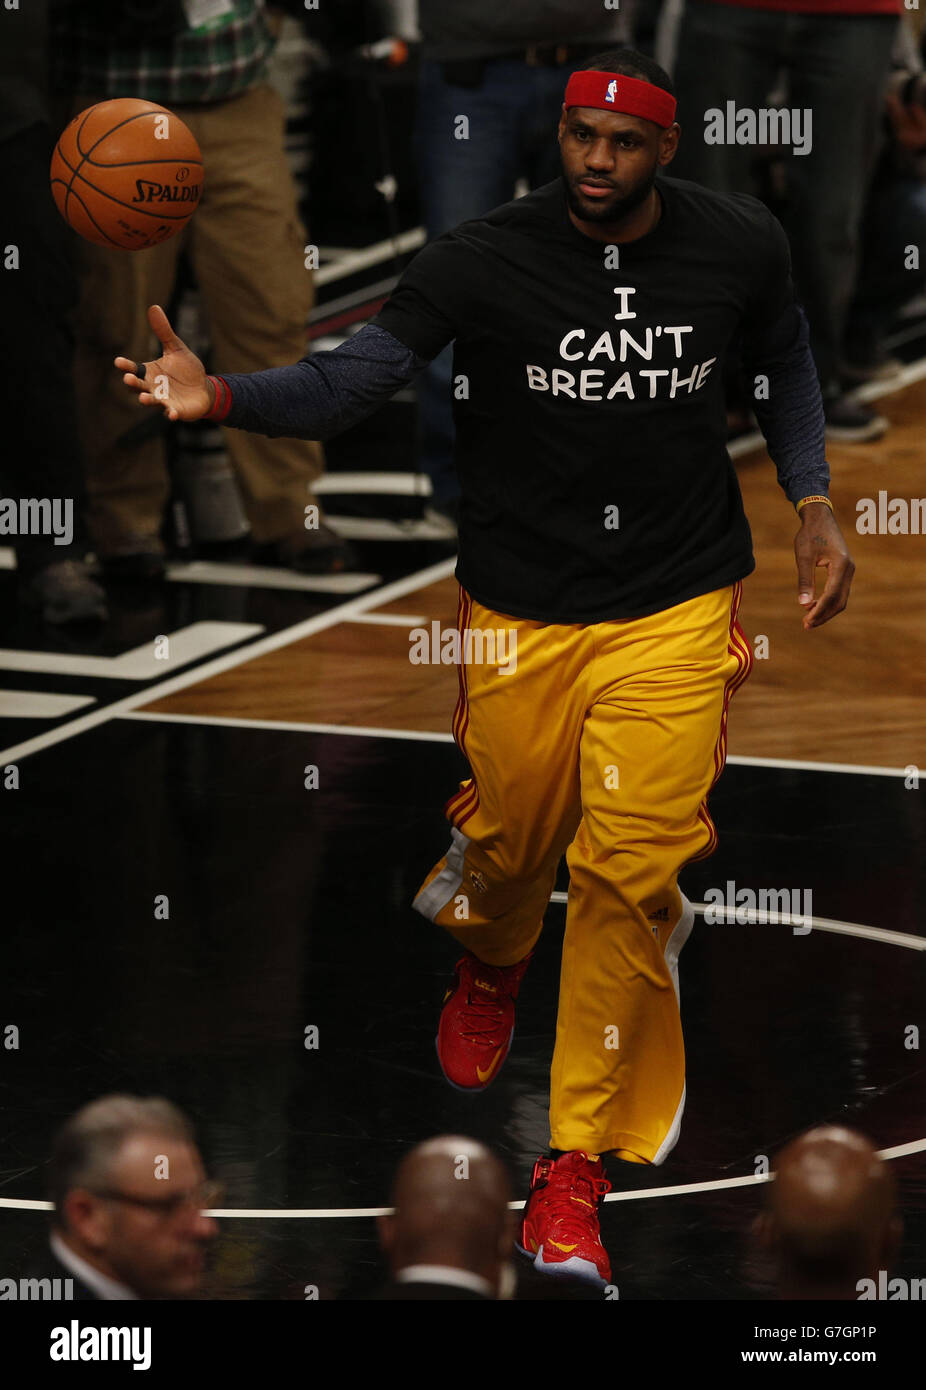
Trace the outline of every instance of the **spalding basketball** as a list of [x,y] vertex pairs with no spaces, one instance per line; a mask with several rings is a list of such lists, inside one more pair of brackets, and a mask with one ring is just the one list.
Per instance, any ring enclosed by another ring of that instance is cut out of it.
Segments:
[[51,188],[59,211],[72,228],[89,241],[108,247],[136,250],[154,246],[181,231],[195,212],[202,191],[203,167],[200,149],[188,127],[169,110],[144,100],[129,98],[104,101],[85,110],[66,127],[57,144],[51,162]]

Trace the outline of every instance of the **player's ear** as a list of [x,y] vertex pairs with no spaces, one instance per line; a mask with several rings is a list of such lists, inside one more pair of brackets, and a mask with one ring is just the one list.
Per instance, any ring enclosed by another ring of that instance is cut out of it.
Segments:
[[671,163],[677,151],[681,129],[678,123],[673,123],[663,134],[660,140],[659,164],[662,168]]
[[565,133],[567,114],[567,108],[563,103],[561,110],[558,128],[558,139],[561,143]]

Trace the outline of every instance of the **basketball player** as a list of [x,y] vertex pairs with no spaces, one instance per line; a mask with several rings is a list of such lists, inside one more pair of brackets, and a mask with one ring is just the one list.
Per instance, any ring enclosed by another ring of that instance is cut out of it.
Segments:
[[[559,860],[566,851],[570,884],[551,1087],[551,1153],[536,1162],[520,1241],[539,1269],[610,1280],[596,1209],[609,1184],[600,1155],[658,1165],[677,1141],[685,1096],[684,1052],[678,1002],[677,957],[694,920],[676,882],[681,867],[714,851],[717,836],[705,802],[725,763],[727,702],[751,669],[752,652],[736,620],[743,580],[754,568],[749,528],[727,446],[722,361],[735,341],[756,384],[755,408],[783,489],[801,517],[795,547],[804,629],[815,629],[845,608],[853,567],[828,500],[822,404],[803,314],[794,299],[787,239],[761,202],[663,176],[680,139],[671,80],[652,60],[626,49],[600,55],[569,79],[559,125],[563,177],[441,237],[419,253],[378,317],[341,347],[282,369],[209,379],[155,306],[149,312],[165,353],[154,363],[115,362],[144,405],[158,405],[151,378],[167,381],[170,419],[211,418],[261,433],[326,438],[366,415],[455,339],[454,390],[461,493],[459,629],[466,634],[454,733],[473,773],[447,805],[453,843],[414,899],[416,910],[451,932],[464,948],[439,1021],[438,1054],[448,1082],[479,1091],[497,1077],[512,1040],[516,995],[542,925]],[[817,566],[826,570],[825,587],[814,593]]]

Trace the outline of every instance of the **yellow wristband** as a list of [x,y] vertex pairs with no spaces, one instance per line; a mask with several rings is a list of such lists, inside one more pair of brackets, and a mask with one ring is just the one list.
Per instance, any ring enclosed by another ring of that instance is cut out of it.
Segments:
[[831,512],[834,510],[831,502],[826,496],[820,495],[810,495],[802,499],[796,503],[796,510],[800,513],[802,508],[811,503],[821,503],[828,507]]

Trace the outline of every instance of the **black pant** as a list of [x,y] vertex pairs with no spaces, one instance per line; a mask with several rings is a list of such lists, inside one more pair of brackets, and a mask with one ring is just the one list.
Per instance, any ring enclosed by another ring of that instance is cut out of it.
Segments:
[[0,323],[0,393],[3,402],[0,420],[0,484],[5,495],[18,501],[22,498],[72,499],[74,522],[71,544],[55,544],[54,536],[11,536],[20,570],[28,574],[59,560],[81,557],[88,548],[83,521],[83,467],[78,439],[73,371],[74,334],[73,319],[77,301],[76,236],[59,215],[50,191],[49,164],[54,141],[50,128],[38,122],[0,143],[0,165],[4,172],[3,206],[0,210],[0,251],[5,263],[0,275],[1,318]]

